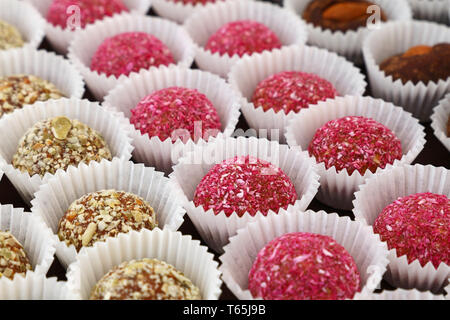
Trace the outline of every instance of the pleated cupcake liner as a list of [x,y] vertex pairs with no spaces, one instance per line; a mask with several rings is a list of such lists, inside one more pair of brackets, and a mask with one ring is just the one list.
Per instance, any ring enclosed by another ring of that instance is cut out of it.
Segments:
[[409,290],[401,289],[397,289],[393,291],[389,291],[385,290],[381,293],[363,294],[357,293],[355,296],[355,300],[415,300],[419,301],[427,300],[445,300],[444,295],[436,295],[429,292],[422,292],[415,289]]
[[450,93],[445,96],[433,110],[433,113],[431,117],[431,122],[432,120],[431,127],[433,128],[434,134],[445,147],[450,151],[450,136],[447,135],[447,126],[449,121],[450,115]]
[[433,21],[444,24],[450,21],[449,18],[450,2],[447,0],[408,0],[409,3],[412,9],[413,14],[416,19]]
[[46,278],[45,274],[41,275],[31,272],[30,272],[24,277],[17,277],[13,280],[7,279],[0,281],[0,299],[3,300],[64,300],[68,299],[66,287],[66,282],[58,281],[56,277],[50,278]]

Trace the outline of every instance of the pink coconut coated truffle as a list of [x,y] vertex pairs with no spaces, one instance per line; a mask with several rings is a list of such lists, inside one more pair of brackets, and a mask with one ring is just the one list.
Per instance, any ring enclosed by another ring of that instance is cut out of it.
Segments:
[[77,6],[80,10],[80,27],[84,28],[88,24],[90,24],[107,16],[111,16],[117,13],[124,12],[128,12],[128,8],[124,4],[122,0],[53,0],[48,10],[47,16],[47,20],[55,26],[61,26],[64,30],[67,26],[67,24],[71,17],[76,12],[68,10],[72,6]]
[[356,170],[362,175],[368,170],[374,173],[379,168],[385,168],[387,164],[393,164],[396,159],[400,160],[402,157],[402,149],[401,142],[390,129],[372,119],[359,116],[348,116],[335,120],[329,121],[317,131],[310,144],[308,150],[310,155],[315,157],[318,163],[324,163],[327,169],[334,167],[339,171],[346,169],[350,175]]
[[267,27],[259,22],[247,20],[242,20],[228,23],[223,26],[215,33],[210,37],[205,47],[206,50],[210,50],[213,54],[217,52],[221,55],[228,54],[230,57],[236,54],[241,57],[245,54],[250,54],[263,52],[265,50],[271,50],[276,48],[280,48],[282,44],[275,33]]
[[374,231],[380,235],[382,241],[387,242],[389,249],[396,249],[398,257],[405,255],[410,263],[417,259],[423,267],[430,261],[437,269],[440,263],[444,263],[450,266],[450,200],[447,196],[430,193],[418,193],[408,196],[399,198],[393,203],[387,206],[376,219],[374,223]]
[[298,232],[286,234],[271,241],[259,252],[248,276],[249,283],[248,287],[253,297],[260,297],[266,300],[336,300],[351,299],[360,289],[360,275],[354,260],[344,247],[328,236],[317,234]]
[[265,215],[271,210],[277,213],[280,208],[286,209],[289,204],[294,204],[297,198],[297,194],[294,186],[291,180],[281,169],[266,161],[250,156],[237,156],[233,158],[225,160],[221,163],[214,166],[202,180],[197,187],[194,196],[194,205],[201,206],[206,210],[212,209],[216,215],[223,211],[228,217],[235,211],[239,216],[243,216],[247,212],[253,217],[258,211]]
[[170,50],[163,42],[153,35],[142,32],[127,32],[105,39],[95,52],[91,61],[91,70],[106,74],[108,76],[113,75],[117,77],[121,75],[128,75],[132,72],[137,72],[142,69],[148,69],[153,66],[157,67],[162,65],[166,66],[175,62]]
[[132,115],[130,119],[131,123],[143,134],[147,134],[151,137],[158,137],[163,141],[169,138],[174,142],[179,138],[185,142],[191,138],[195,141],[201,138],[207,140],[210,136],[215,136],[221,131],[221,124],[219,116],[211,101],[203,94],[194,89],[190,89],[179,87],[169,87],[155,92],[143,98],[135,108],[131,110]]
[[261,107],[266,111],[272,109],[276,112],[282,110],[287,114],[292,111],[298,113],[301,109],[306,108],[311,104],[315,104],[320,101],[323,101],[329,98],[333,98],[339,94],[330,82],[314,74],[292,71],[284,71],[271,76],[259,83],[253,95],[252,102],[256,108]]

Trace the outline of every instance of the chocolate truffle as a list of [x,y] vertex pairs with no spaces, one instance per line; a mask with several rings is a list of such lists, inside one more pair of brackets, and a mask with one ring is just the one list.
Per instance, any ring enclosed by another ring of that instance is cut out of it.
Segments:
[[228,54],[230,57],[237,54],[240,58],[245,54],[261,53],[265,50],[271,50],[276,48],[280,48],[282,44],[277,35],[265,25],[255,21],[245,20],[227,23],[210,37],[205,47],[206,50],[210,50],[213,54],[218,52],[221,55]]
[[20,274],[25,275],[28,270],[32,270],[31,264],[22,246],[11,233],[7,232],[0,232],[0,278],[5,277],[13,279],[15,274]]
[[[367,8],[375,4],[371,2],[362,0],[312,0],[303,12],[303,19],[316,27],[320,27],[323,29],[328,29],[334,32],[339,31],[345,32],[367,26],[368,20],[373,14],[373,12],[368,13]],[[381,21],[387,21],[386,16],[381,9],[380,16]]]
[[68,245],[74,245],[78,252],[83,247],[91,246],[98,241],[103,241],[110,237],[114,237],[121,233],[127,233],[132,230],[140,230],[144,228],[151,230],[157,226],[157,221],[155,213],[149,203],[140,197],[130,193],[112,190],[104,190],[102,191],[90,193],[73,202],[68,209],[60,221],[58,229],[58,233],[59,239]]
[[92,300],[202,300],[199,288],[194,285],[186,276],[171,265],[165,262],[154,259],[144,259],[124,262],[115,267],[100,279],[93,289],[90,298]]
[[404,84],[410,81],[414,84],[421,82],[425,84],[429,83],[430,81],[437,82],[440,80],[446,81],[450,76],[450,43],[441,43],[431,46],[420,45],[411,48],[405,52],[391,57],[387,59],[380,64],[380,69],[384,72],[386,76],[392,76],[394,81],[400,79]]
[[4,21],[0,20],[0,50],[4,50],[8,49],[21,47],[24,45],[24,41],[18,29],[15,27]]
[[387,242],[389,249],[396,249],[398,258],[406,254],[409,263],[418,260],[422,266],[430,262],[437,268],[441,262],[450,265],[450,199],[444,195],[440,195],[431,193],[418,193],[408,196],[399,198],[383,210],[374,222],[374,231],[380,235],[382,241]]
[[315,104],[320,101],[335,97],[338,93],[332,84],[326,80],[314,74],[292,71],[284,71],[271,76],[259,83],[253,95],[252,102],[256,108],[261,107],[266,111],[272,109],[276,112],[282,110],[287,114],[292,111],[297,113],[303,108],[307,108],[311,104]]
[[65,170],[70,166],[78,166],[80,162],[100,161],[103,159],[112,160],[111,153],[104,139],[99,133],[77,120],[71,120],[65,117],[56,117],[50,119],[44,120],[37,123],[25,133],[25,135],[20,139],[17,151],[13,156],[12,165],[17,169],[23,172],[28,172],[30,176],[37,174],[42,177],[47,173],[54,174],[59,169]]
[[246,212],[253,216],[259,211],[265,216],[271,210],[277,213],[280,208],[286,209],[290,204],[294,204],[297,199],[297,194],[294,186],[291,180],[281,169],[266,161],[250,156],[235,156],[237,157],[225,160],[219,164],[215,165],[200,182],[195,191],[194,198],[194,205],[201,206],[206,210],[212,209],[216,215],[223,211],[228,217],[235,211],[239,216],[243,216]]
[[350,176],[356,169],[362,175],[368,170],[374,173],[379,168],[384,168],[389,164],[393,164],[395,159],[400,160],[402,157],[402,149],[401,142],[390,129],[372,119],[359,116],[349,116],[335,120],[329,121],[317,131],[310,144],[308,150],[310,155],[315,157],[317,163],[323,163],[327,169],[334,167],[338,172],[345,169]]
[[5,114],[13,112],[15,109],[19,109],[28,104],[33,104],[39,101],[46,101],[50,99],[58,99],[64,96],[57,88],[54,84],[33,75],[14,75],[0,78],[0,118]]
[[351,299],[360,289],[360,275],[354,260],[344,247],[328,236],[317,234],[299,232],[286,234],[269,242],[258,254],[249,274],[249,290],[255,298],[260,297],[266,300],[336,300]]
[[211,136],[215,136],[221,131],[221,123],[217,112],[213,105],[206,96],[195,89],[191,89],[179,87],[170,87],[155,92],[143,98],[135,108],[131,110],[132,115],[130,119],[131,123],[143,134],[147,134],[151,137],[158,137],[163,141],[170,137],[174,143],[179,137],[185,142],[191,138],[196,142],[200,137],[206,140]]

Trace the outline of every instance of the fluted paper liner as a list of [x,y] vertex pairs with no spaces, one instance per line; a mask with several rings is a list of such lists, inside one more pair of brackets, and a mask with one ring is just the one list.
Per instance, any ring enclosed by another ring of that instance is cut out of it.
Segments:
[[450,92],[439,103],[434,109],[431,118],[432,121],[431,126],[434,130],[434,134],[447,149],[450,152],[450,138],[447,134],[447,124],[449,120],[450,114]]
[[[346,96],[322,102],[303,110],[290,121],[286,133],[286,140],[291,147],[297,147],[306,151],[317,130],[329,121],[348,116],[360,116],[371,118],[392,130],[400,141],[402,146],[403,156],[400,160],[395,160],[392,165],[387,165],[384,169],[378,168],[375,174],[399,165],[412,163],[424,147],[425,143],[425,136],[424,129],[415,118],[401,108],[381,100],[368,97]],[[358,190],[358,186],[375,173],[367,170],[363,176],[356,169],[350,176],[346,170],[336,171],[335,167],[326,169],[324,163],[318,163],[321,187],[317,196],[320,201],[334,208],[351,210],[354,192]]]
[[58,281],[56,277],[50,278],[46,278],[45,274],[41,275],[30,272],[24,277],[17,277],[13,280],[5,279],[5,281],[0,281],[0,299],[3,300],[64,300],[68,299],[66,287],[66,282]]
[[[270,29],[277,35],[283,46],[298,44],[305,44],[307,37],[306,26],[304,22],[293,13],[272,4],[255,1],[230,1],[232,2],[219,3],[200,9],[186,20],[184,26],[194,41],[196,49],[196,55],[195,60],[200,69],[209,71],[219,75],[225,78],[233,65],[242,58],[236,54],[232,56],[228,54],[221,55],[217,52],[213,54],[210,50],[206,50],[205,46],[210,37],[221,27],[230,22],[241,20],[250,20],[262,23]],[[249,55],[245,53],[244,57]]]
[[130,129],[118,115],[114,115],[103,108],[97,103],[86,100],[60,98],[62,99],[52,100],[44,102],[38,102],[31,106],[27,106],[10,114],[6,115],[0,119],[0,137],[9,137],[5,139],[0,146],[0,166],[21,196],[28,204],[33,197],[33,194],[38,190],[39,186],[54,175],[47,173],[43,178],[39,175],[30,176],[27,172],[23,172],[13,167],[11,163],[14,155],[16,153],[20,140],[27,130],[34,126],[37,122],[58,116],[65,116],[71,119],[77,119],[90,127],[100,133],[105,140],[111,152],[113,157],[129,160],[133,149],[131,142]]
[[217,262],[213,260],[213,255],[208,252],[208,248],[201,245],[198,240],[192,240],[191,236],[184,236],[180,233],[168,230],[155,229],[151,231],[144,230],[140,232],[133,231],[126,234],[121,234],[116,238],[110,238],[105,242],[96,243],[93,247],[83,249],[78,256],[76,262],[70,265],[67,275],[68,281],[68,292],[76,299],[89,299],[91,290],[100,279],[115,266],[125,261],[147,258],[154,258],[169,263],[191,280],[199,289],[204,300],[217,300],[221,293],[221,280]]
[[237,230],[250,222],[257,220],[264,215],[259,211],[254,217],[246,213],[240,218],[236,212],[227,217],[223,211],[217,215],[210,209],[205,211],[203,206],[195,206],[193,199],[196,188],[202,179],[214,165],[236,156],[252,156],[270,162],[281,169],[290,179],[295,187],[298,196],[296,202],[288,207],[295,207],[301,210],[306,209],[314,197],[319,186],[317,170],[313,160],[305,153],[298,152],[276,142],[265,139],[247,138],[241,137],[237,138],[219,139],[205,146],[196,146],[191,153],[180,159],[179,163],[174,167],[174,171],[170,176],[178,185],[185,195],[185,207],[189,216],[203,240],[216,252],[223,252],[223,246],[228,243],[229,237],[235,235]]
[[436,295],[429,292],[422,292],[415,289],[409,290],[401,289],[397,289],[393,291],[389,291],[385,290],[380,293],[363,294],[357,293],[355,296],[355,300],[415,300],[419,301],[426,300],[443,300],[445,299],[443,295]]
[[255,300],[248,288],[248,274],[260,250],[272,240],[287,233],[298,232],[307,232],[330,236],[338,243],[343,246],[354,259],[361,277],[361,293],[373,292],[379,285],[388,263],[388,252],[386,244],[381,242],[378,235],[375,235],[370,227],[358,222],[351,221],[349,217],[339,217],[336,213],[328,214],[323,211],[317,212],[309,211],[303,212],[297,208],[291,208],[284,214],[271,214],[238,230],[236,235],[230,239],[230,243],[225,248],[225,253],[220,257],[221,263],[220,270],[223,274],[222,279],[230,290],[241,300]]
[[449,13],[450,3],[446,0],[408,0],[409,3],[412,9],[413,14],[415,19],[433,21],[438,22],[444,24],[449,21]]

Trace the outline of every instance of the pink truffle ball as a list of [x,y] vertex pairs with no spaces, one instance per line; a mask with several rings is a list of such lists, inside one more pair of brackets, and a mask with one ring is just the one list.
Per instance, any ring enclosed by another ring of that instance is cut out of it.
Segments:
[[228,54],[230,57],[236,54],[241,57],[245,54],[259,53],[265,50],[270,50],[281,47],[282,45],[276,34],[263,24],[254,21],[246,20],[241,21],[237,21],[226,24],[210,37],[205,47],[206,50],[210,50],[213,54],[217,52],[221,55]]
[[360,274],[353,258],[343,247],[330,237],[318,234],[298,232],[286,234],[269,242],[258,254],[249,274],[249,289],[254,297],[260,297],[266,300],[336,300],[351,299],[360,289]]
[[440,195],[431,193],[418,193],[408,196],[399,198],[393,203],[387,206],[376,219],[374,223],[374,231],[379,234],[382,240],[387,242],[389,249],[396,249],[398,257],[405,255],[410,263],[417,259],[423,267],[430,261],[437,269],[440,263],[444,263],[450,266],[450,199],[444,195]]
[[277,213],[280,208],[286,209],[289,204],[294,204],[297,199],[297,194],[294,186],[291,180],[281,169],[266,161],[250,156],[241,156],[225,160],[221,163],[214,166],[201,181],[196,189],[194,197],[194,205],[201,206],[206,210],[212,209],[216,215],[223,211],[229,217],[234,211],[241,217],[247,212],[253,217],[258,211],[265,215],[271,210]]
[[105,39],[95,52],[91,61],[91,70],[106,74],[108,76],[113,75],[117,77],[121,75],[128,75],[132,72],[137,72],[142,69],[148,69],[153,66],[157,67],[162,65],[166,66],[175,62],[171,52],[165,44],[153,35],[142,32],[127,32]]
[[339,171],[346,169],[350,175],[356,170],[362,175],[368,170],[374,173],[379,168],[385,168],[387,164],[393,164],[396,159],[400,160],[402,157],[402,149],[401,142],[390,129],[372,119],[359,116],[349,116],[339,119],[330,121],[318,129],[309,146],[308,150],[310,155],[315,157],[318,163],[324,163],[327,169],[334,167]]
[[207,97],[203,94],[194,89],[190,89],[179,87],[169,87],[155,92],[143,98],[135,108],[131,110],[132,115],[130,119],[131,123],[143,134],[147,134],[151,137],[157,136],[163,141],[170,137],[174,143],[179,137],[185,142],[190,138],[196,141],[200,138],[207,139],[212,136],[216,136],[221,131],[221,123],[217,111]]
[[315,104],[320,101],[323,101],[329,98],[333,98],[339,94],[330,82],[314,74],[292,71],[284,71],[271,76],[259,83],[253,95],[252,102],[256,108],[262,107],[264,111],[272,109],[276,112],[282,110],[287,114],[292,111],[297,113],[303,108],[307,108],[311,104]]

